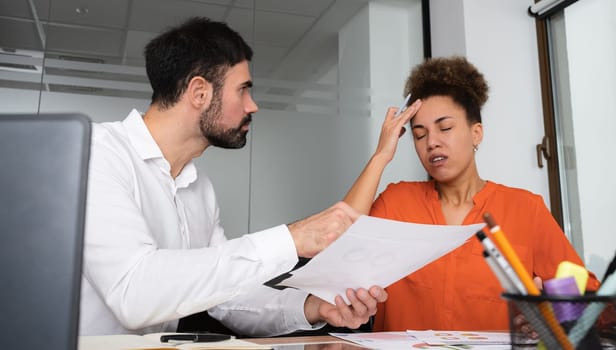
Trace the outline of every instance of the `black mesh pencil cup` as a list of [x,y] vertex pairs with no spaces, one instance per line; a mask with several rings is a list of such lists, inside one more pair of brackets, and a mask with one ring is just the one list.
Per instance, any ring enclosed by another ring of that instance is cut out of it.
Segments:
[[555,328],[560,327],[566,335],[566,339],[572,347],[577,350],[616,349],[616,318],[615,313],[616,295],[602,296],[591,294],[580,296],[572,296],[524,295],[506,293],[502,295],[508,302],[512,349],[546,349],[550,350],[567,349]]

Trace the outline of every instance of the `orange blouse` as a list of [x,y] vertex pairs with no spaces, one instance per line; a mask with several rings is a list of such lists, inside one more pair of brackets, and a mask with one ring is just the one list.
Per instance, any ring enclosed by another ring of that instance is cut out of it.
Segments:
[[[482,256],[483,247],[477,239],[473,237],[460,247],[388,287],[389,299],[379,306],[375,319],[374,331],[428,330],[505,330],[509,328],[506,302],[501,296],[502,288]],[[483,223],[482,214],[489,212],[504,232],[530,274],[546,280],[553,278],[559,262],[566,260],[582,265],[582,261],[545,205],[540,196],[525,190],[508,187],[488,181],[482,190],[474,196],[474,206],[464,220],[463,225]],[[421,182],[402,182],[389,185],[373,204],[370,215],[394,220],[425,224],[446,225],[434,181]],[[600,283],[592,273],[587,286],[588,290],[596,290]]]

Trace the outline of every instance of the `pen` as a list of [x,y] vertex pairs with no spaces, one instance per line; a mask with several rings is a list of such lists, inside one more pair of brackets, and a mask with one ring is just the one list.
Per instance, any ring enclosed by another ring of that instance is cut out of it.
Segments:
[[407,105],[411,97],[411,93],[409,93],[405,98],[404,102],[401,104],[394,116],[395,117],[399,116],[407,107]]
[[[501,228],[496,223],[489,213],[485,213],[483,216],[495,240],[496,244],[508,261],[522,282],[528,294],[533,295],[540,295],[540,291],[534,284],[531,277],[524,267],[522,263],[510,244]],[[568,350],[574,350],[574,348],[560,324],[558,322],[550,307],[549,303],[543,302],[539,302],[538,307],[549,327],[553,332],[556,339],[563,349]]]
[[[503,278],[506,279],[510,288],[505,288],[507,292],[514,293],[526,294],[526,290],[523,284],[511,266],[507,261],[498,248],[494,244],[491,239],[487,237],[483,231],[477,231],[476,236],[482,244],[488,254],[488,261],[492,261],[497,267]],[[501,285],[505,286],[502,281],[501,280]]]
[[205,342],[214,342],[226,340],[231,339],[230,335],[215,333],[178,333],[172,334],[161,335],[160,340],[161,342],[178,341]]
[[513,293],[517,292],[516,288],[510,280],[504,273],[504,272],[498,265],[495,260],[488,252],[484,250],[483,255],[488,265],[500,283],[503,288],[509,293]]
[[[602,312],[605,306],[605,303],[598,302],[594,302],[587,306],[583,313],[569,333],[571,341],[576,346],[580,343]],[[608,296],[616,293],[616,274],[611,273],[596,293],[599,296]]]
[[609,275],[613,274],[616,269],[616,254],[614,257],[608,266],[608,267],[603,277],[602,283],[605,283]]

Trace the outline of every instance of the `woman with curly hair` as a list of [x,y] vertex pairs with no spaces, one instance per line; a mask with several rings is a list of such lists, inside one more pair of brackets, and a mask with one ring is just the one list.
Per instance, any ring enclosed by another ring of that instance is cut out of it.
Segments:
[[[541,197],[526,190],[509,187],[484,179],[478,173],[475,156],[483,137],[481,109],[488,97],[488,86],[482,74],[463,57],[430,59],[414,68],[406,83],[404,94],[412,93],[409,109],[395,117],[396,108],[389,109],[384,121],[377,149],[345,198],[346,202],[364,214],[401,221],[424,224],[459,225],[483,223],[482,215],[488,211],[502,227],[526,268],[535,278],[536,283],[553,278],[559,263],[566,260],[582,265],[581,260],[546,207]],[[373,330],[381,331],[424,330],[508,330],[507,302],[501,298],[502,288],[484,260],[483,247],[477,239],[470,239],[460,247],[388,287],[389,299],[378,307]],[[386,166],[393,158],[399,138],[405,131],[404,125],[409,121],[415,150],[430,179],[426,181],[402,181],[388,186],[373,202],[381,176]],[[599,283],[592,273],[587,288],[595,291]]]

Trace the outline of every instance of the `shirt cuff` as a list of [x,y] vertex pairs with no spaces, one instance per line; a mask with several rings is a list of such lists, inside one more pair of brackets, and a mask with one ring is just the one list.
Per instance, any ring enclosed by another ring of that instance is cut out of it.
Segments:
[[293,305],[287,309],[287,314],[284,314],[288,329],[303,330],[314,330],[319,329],[325,326],[327,322],[318,322],[313,325],[308,322],[305,316],[304,306],[306,299],[309,295],[307,292],[290,288],[284,289],[288,294],[287,305]]
[[286,225],[280,225],[275,227],[247,235],[255,247],[258,255],[263,264],[265,273],[270,276],[275,276],[290,271],[298,263],[298,257],[296,247],[289,230]]

